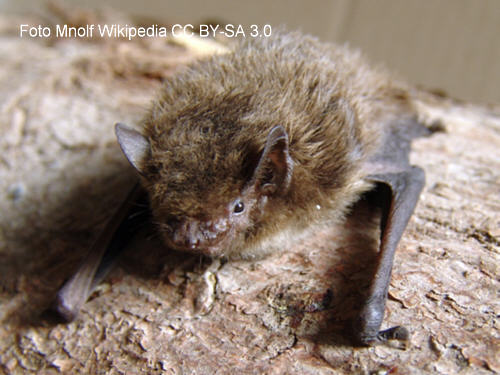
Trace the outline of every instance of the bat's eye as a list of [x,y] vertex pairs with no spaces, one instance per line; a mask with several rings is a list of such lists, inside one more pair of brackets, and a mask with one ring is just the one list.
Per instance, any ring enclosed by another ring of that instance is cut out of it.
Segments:
[[243,212],[245,207],[243,202],[241,200],[237,200],[234,206],[233,211],[236,214],[238,214]]

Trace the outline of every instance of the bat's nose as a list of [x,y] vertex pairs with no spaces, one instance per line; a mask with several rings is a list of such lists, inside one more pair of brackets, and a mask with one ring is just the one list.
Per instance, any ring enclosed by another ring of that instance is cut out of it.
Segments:
[[193,251],[199,250],[213,246],[220,242],[227,232],[228,228],[227,223],[221,223],[221,220],[213,221],[201,221],[194,219],[184,219],[175,229],[171,239],[175,248]]
[[185,247],[189,249],[190,250],[196,250],[200,245],[200,240],[197,238],[196,238],[189,237],[185,239]]
[[200,245],[200,239],[199,226],[196,220],[185,220],[175,229],[174,234],[172,240],[173,244],[178,248],[189,250],[196,250]]

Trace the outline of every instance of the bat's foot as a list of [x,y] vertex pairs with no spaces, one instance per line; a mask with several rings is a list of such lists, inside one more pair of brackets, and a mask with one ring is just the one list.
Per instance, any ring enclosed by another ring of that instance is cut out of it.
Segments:
[[371,296],[367,300],[360,312],[359,318],[355,322],[354,330],[357,341],[362,345],[367,346],[372,346],[380,344],[385,344],[403,349],[406,348],[410,335],[409,331],[405,328],[401,326],[397,326],[384,330],[380,330],[383,321],[386,296],[386,292],[381,293],[375,293]]
[[396,326],[379,332],[377,336],[380,341],[384,342],[389,340],[408,341],[410,336],[410,334],[408,330],[404,327],[400,326]]
[[374,335],[360,333],[358,336],[359,342],[366,346],[372,346],[381,344],[385,344],[396,347],[399,349],[406,349],[410,336],[409,331],[404,327],[400,326],[397,326],[381,331]]

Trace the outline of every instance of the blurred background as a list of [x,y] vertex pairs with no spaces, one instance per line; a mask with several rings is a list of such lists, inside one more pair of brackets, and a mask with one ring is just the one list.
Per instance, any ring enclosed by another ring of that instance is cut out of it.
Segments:
[[[90,0],[86,1],[66,0],[67,3],[89,8],[112,7],[141,20],[149,20],[149,24],[158,23],[174,24],[201,23],[214,20],[221,23],[286,25],[290,29],[298,29],[315,35],[324,40],[348,43],[363,50],[373,63],[382,63],[405,80],[431,90],[438,90],[456,98],[476,103],[500,104],[500,0],[376,0],[272,0],[235,1],[223,0],[204,1],[144,0]],[[13,13],[32,12],[43,12],[45,1],[33,0],[0,0],[0,11]]]

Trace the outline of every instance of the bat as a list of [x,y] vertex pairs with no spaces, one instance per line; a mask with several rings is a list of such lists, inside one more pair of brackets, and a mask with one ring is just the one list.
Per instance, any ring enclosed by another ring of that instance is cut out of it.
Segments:
[[[117,140],[125,156],[137,172],[139,181],[90,251],[80,268],[58,292],[53,308],[66,320],[73,319],[111,263],[133,234],[134,225],[150,215],[167,248],[218,257],[253,258],[274,250],[280,234],[286,230],[296,233],[314,229],[316,223],[341,221],[355,202],[366,192],[376,191],[382,212],[380,246],[375,274],[365,301],[355,325],[355,339],[364,346],[395,340],[408,340],[408,329],[399,326],[381,330],[395,251],[415,207],[426,179],[422,169],[409,163],[409,155],[412,139],[430,134],[430,128],[419,122],[409,89],[405,84],[394,80],[385,71],[370,67],[359,53],[344,46],[322,43],[313,37],[281,31],[268,38],[249,38],[234,46],[229,53],[199,59],[173,77],[168,78],[146,114],[139,130],[120,123],[115,126]],[[149,210],[139,209],[138,201],[149,205]]]

